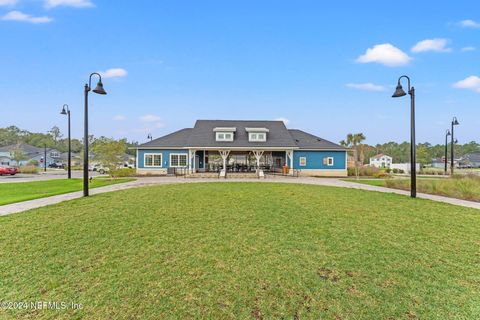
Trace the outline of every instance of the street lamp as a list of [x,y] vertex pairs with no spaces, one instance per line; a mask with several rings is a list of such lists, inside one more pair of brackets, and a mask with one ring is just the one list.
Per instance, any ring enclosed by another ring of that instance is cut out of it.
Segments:
[[448,136],[452,135],[451,134],[450,130],[447,129],[445,137],[445,146],[444,163],[444,173],[446,176],[447,172],[448,155],[447,151],[448,141]]
[[410,95],[411,103],[411,144],[410,148],[411,158],[411,164],[410,168],[411,176],[411,197],[416,199],[416,153],[415,130],[415,91],[414,87],[410,85],[410,79],[407,75],[402,75],[398,80],[396,89],[392,97],[395,98],[405,96],[406,94],[402,87],[400,82],[402,78],[406,78],[408,83],[408,94]]
[[64,104],[62,108],[62,110],[60,114],[69,116],[68,117],[68,157],[67,161],[68,169],[68,179],[71,179],[71,123],[69,106],[66,104]]
[[150,132],[147,137],[148,140],[149,138],[151,142],[153,139],[152,135]]
[[85,104],[84,107],[84,151],[83,174],[83,194],[85,198],[89,195],[89,191],[88,162],[89,160],[88,155],[88,94],[91,89],[91,81],[93,75],[97,75],[99,78],[96,88],[92,90],[95,93],[103,95],[106,95],[106,91],[104,90],[102,81],[99,73],[94,72],[90,74],[88,84],[85,84],[84,89]]
[[451,174],[453,177],[454,171],[454,147],[455,143],[454,134],[454,126],[460,125],[456,117],[453,117],[451,124]]

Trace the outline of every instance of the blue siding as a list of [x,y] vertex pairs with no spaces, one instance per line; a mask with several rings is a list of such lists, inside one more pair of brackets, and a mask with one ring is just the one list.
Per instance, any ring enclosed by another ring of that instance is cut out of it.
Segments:
[[[300,150],[302,151],[294,151],[294,169],[346,169],[346,151],[306,151]],[[334,157],[334,165],[332,166],[324,165],[324,157]],[[306,157],[306,166],[300,166],[300,157]]]
[[162,155],[162,167],[146,167],[146,168],[154,170],[154,169],[169,168],[170,164],[169,162],[170,160],[170,154],[173,153],[182,153],[187,154],[187,159],[188,157],[188,150],[182,149],[175,150],[175,149],[164,150],[152,149],[139,149],[138,152],[138,168],[145,168],[144,163],[144,154],[147,153],[157,153],[155,154],[161,153]]

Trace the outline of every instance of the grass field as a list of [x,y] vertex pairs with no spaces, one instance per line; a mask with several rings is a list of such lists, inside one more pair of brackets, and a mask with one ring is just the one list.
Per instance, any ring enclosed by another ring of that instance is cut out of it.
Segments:
[[[417,178],[417,190],[418,192],[445,196],[450,197],[467,200],[480,202],[480,176],[469,175],[463,176],[459,175],[452,178],[439,178],[427,177]],[[410,190],[410,178],[400,179],[344,179],[347,181],[377,186],[406,190]]]
[[[56,180],[52,180],[28,182],[8,183],[0,183],[0,205],[9,204],[29,200],[83,190],[83,179],[57,179]],[[135,179],[108,179],[98,178],[93,180],[89,183],[91,188],[103,187],[108,185],[126,182],[134,180]]]
[[0,296],[2,301],[50,301],[82,304],[82,310],[0,310],[1,319],[326,319],[480,319],[480,211],[476,210],[397,195],[348,189],[307,185],[256,183],[196,183],[133,189],[97,195],[0,218]]

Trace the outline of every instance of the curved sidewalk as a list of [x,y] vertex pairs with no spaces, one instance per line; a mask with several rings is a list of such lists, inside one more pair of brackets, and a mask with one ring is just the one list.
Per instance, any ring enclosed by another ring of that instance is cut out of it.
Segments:
[[[152,185],[183,183],[214,182],[221,182],[225,183],[232,182],[257,182],[268,183],[272,182],[281,183],[290,183],[307,184],[350,188],[388,193],[392,193],[409,196],[408,191],[380,187],[345,181],[333,178],[319,178],[301,177],[297,178],[285,177],[269,177],[265,179],[228,179],[224,180],[220,179],[185,178],[165,177],[145,177],[139,178],[135,181],[91,189],[89,194],[94,195],[109,192]],[[12,214],[49,205],[80,198],[84,195],[81,191],[59,195],[0,206],[0,216]],[[419,193],[418,198],[426,199],[456,205],[472,208],[480,209],[480,203],[458,199],[434,195]]]

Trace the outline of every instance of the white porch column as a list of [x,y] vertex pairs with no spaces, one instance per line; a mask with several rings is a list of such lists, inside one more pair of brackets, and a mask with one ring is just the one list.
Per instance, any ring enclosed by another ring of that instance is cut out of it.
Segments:
[[286,163],[290,169],[289,174],[293,175],[293,150],[287,150],[286,153]]
[[188,172],[191,173],[191,151],[189,148],[188,153]]
[[226,161],[230,152],[230,150],[219,150],[219,152],[223,160],[223,171],[224,169],[226,173]]
[[190,172],[194,173],[196,168],[195,169],[196,163],[195,164],[196,157],[195,159],[196,155],[196,150],[191,150],[190,158],[189,163],[191,162],[191,169],[192,171]]
[[263,156],[264,151],[262,150],[254,150],[252,151],[256,159],[257,172],[259,169],[260,165],[260,161],[262,154]]

